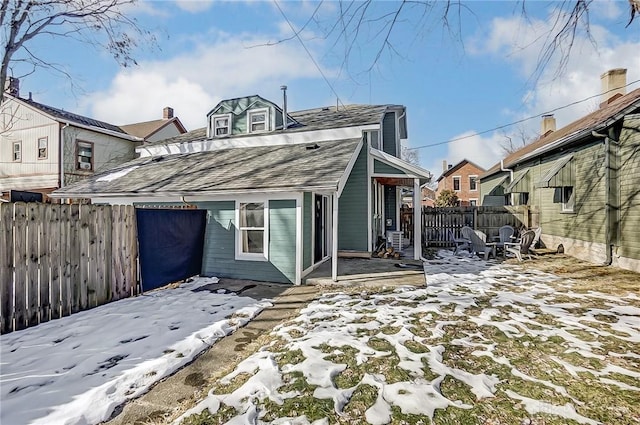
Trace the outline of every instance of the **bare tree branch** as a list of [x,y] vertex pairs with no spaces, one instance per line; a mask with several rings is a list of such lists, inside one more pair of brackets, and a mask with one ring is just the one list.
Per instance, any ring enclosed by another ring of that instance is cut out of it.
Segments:
[[[3,99],[5,83],[10,73],[23,73],[17,77],[33,72],[37,68],[49,68],[68,76],[62,67],[33,54],[26,46],[36,37],[49,36],[55,38],[70,38],[108,51],[121,66],[136,64],[134,52],[141,43],[148,42],[152,45],[157,45],[154,36],[148,31],[141,28],[135,19],[128,17],[124,12],[126,7],[133,4],[138,0],[1,0],[0,15],[2,50],[3,56],[0,65],[0,82],[2,89],[0,100]],[[17,68],[21,65],[29,64],[28,68]]]

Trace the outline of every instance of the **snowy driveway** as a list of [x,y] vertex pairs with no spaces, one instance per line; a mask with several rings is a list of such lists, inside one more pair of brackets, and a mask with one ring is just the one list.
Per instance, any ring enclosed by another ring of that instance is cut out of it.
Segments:
[[298,317],[273,330],[271,343],[244,361],[209,392],[208,397],[183,416],[191,424],[209,423],[344,424],[366,423],[457,424],[640,424],[640,299],[638,292],[622,297],[591,291],[575,292],[573,282],[548,273],[465,258],[455,258],[443,251],[440,258],[425,264],[428,287],[377,288],[326,294],[303,310]]
[[148,387],[192,360],[196,355],[224,336],[246,323],[270,303],[232,294],[215,293],[205,290],[194,291],[197,287],[216,282],[216,278],[198,278],[175,289],[164,289],[133,298],[122,300],[21,331],[0,336],[0,423],[9,425],[38,424],[94,424],[109,418],[115,407],[145,392]]

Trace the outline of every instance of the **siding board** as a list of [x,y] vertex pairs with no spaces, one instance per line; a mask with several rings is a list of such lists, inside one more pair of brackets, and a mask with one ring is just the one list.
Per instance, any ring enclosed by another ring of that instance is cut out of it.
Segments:
[[367,191],[368,187],[367,176],[367,149],[361,149],[353,168],[342,193],[339,199],[338,218],[338,249],[345,250],[368,251],[368,211],[367,204],[368,200]]

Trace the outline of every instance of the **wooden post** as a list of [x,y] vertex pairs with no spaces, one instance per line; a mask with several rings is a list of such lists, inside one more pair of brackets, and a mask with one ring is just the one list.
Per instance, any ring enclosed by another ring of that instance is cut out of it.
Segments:
[[62,223],[60,219],[61,209],[62,205],[55,204],[50,205],[49,242],[50,278],[50,291],[51,289],[50,298],[51,305],[50,312],[50,318],[55,319],[62,316],[61,289],[62,275],[61,242],[62,232],[61,234]]
[[24,329],[27,325],[27,293],[26,289],[27,285],[27,249],[26,245],[27,239],[27,208],[26,204],[20,202],[15,204],[15,222],[14,232],[15,238],[14,263],[15,268],[14,281],[14,319],[13,330]]
[[338,199],[338,195],[336,191],[332,198],[332,280],[337,283],[338,267]]
[[414,219],[414,230],[413,228],[414,236],[414,260],[420,260],[422,253],[422,238],[421,225],[422,219],[421,215],[422,209],[421,201],[420,180],[416,178],[414,180],[414,197],[413,201]]
[[13,203],[0,203],[0,244],[3,248],[0,252],[0,332],[5,333],[10,332],[13,328],[14,306],[14,244],[13,240],[14,232]]

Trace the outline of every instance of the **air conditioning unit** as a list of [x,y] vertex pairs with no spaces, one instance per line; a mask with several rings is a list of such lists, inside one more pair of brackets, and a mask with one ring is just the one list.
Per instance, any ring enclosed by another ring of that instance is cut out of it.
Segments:
[[80,162],[80,169],[85,170],[90,170],[91,168],[91,163],[85,162]]

